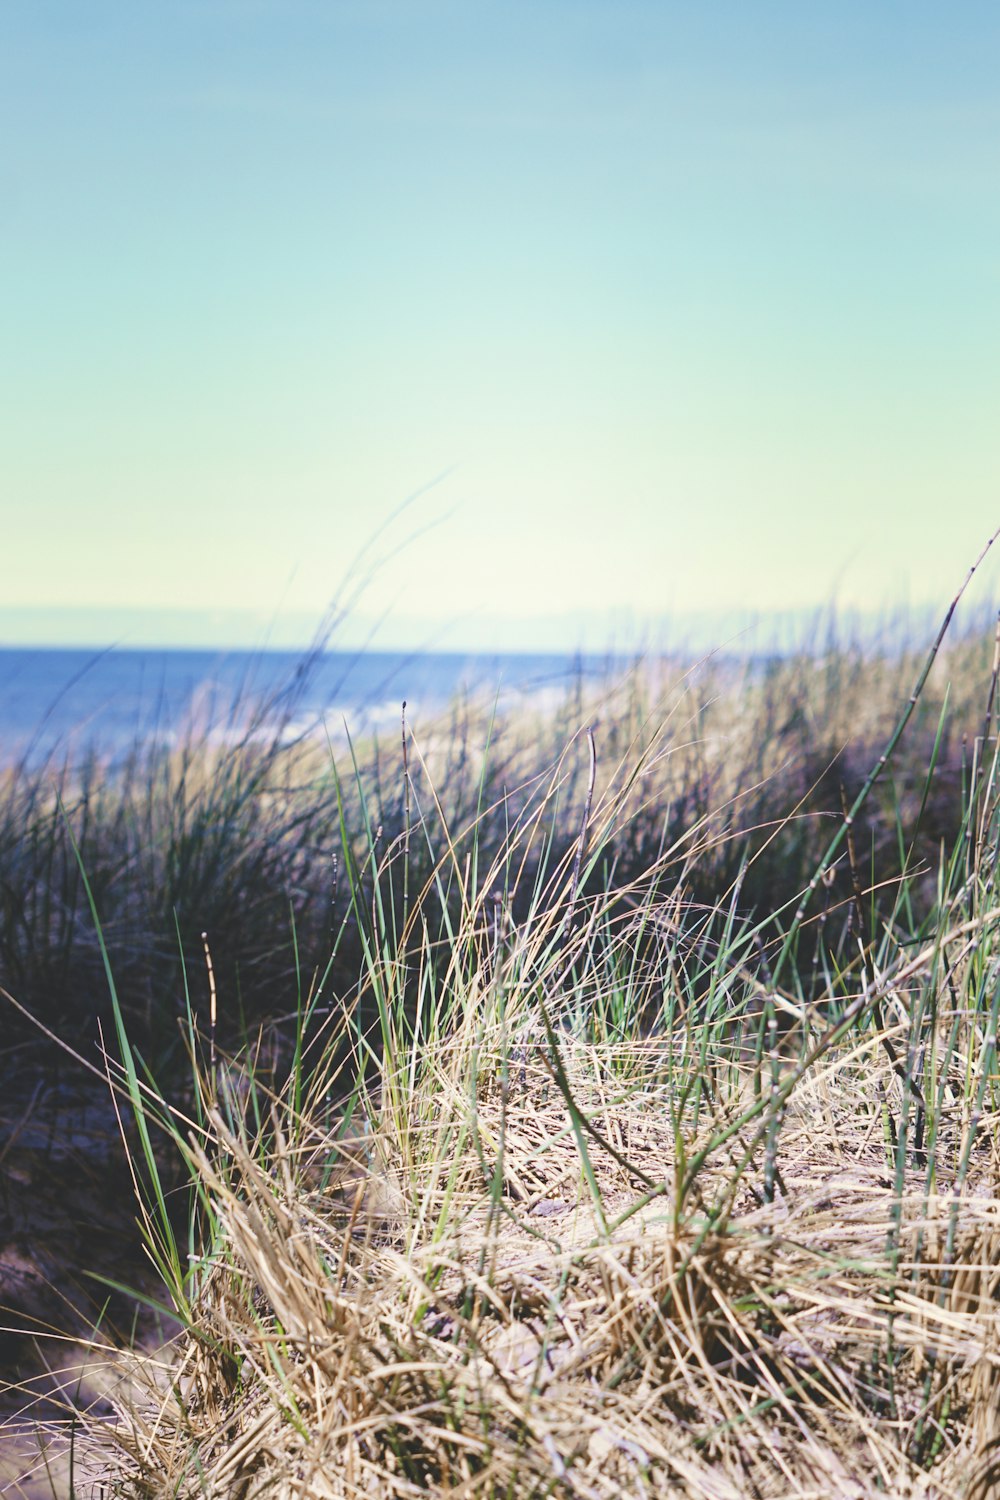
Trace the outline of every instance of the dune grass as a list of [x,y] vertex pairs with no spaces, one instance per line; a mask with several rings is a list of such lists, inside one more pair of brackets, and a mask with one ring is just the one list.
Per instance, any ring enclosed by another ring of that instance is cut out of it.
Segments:
[[58,1009],[69,974],[88,1016],[105,1020],[109,1077],[134,1125],[135,1184],[147,1249],[182,1331],[168,1348],[109,1356],[128,1370],[113,1420],[89,1423],[75,1483],[120,1496],[496,1496],[989,1495],[1000,1481],[997,1021],[1000,1010],[996,654],[987,636],[924,657],[831,650],[740,675],[728,667],[642,672],[546,720],[509,722],[466,704],[447,725],[341,753],[255,737],[223,752],[195,746],[107,779],[93,768],[10,778],[2,827],[27,872],[0,930],[9,989],[56,1030],[85,1022]]
[[[210,942],[230,1042],[257,1019],[294,1006],[297,990],[332,962],[329,988],[345,995],[361,973],[362,943],[345,876],[344,832],[356,863],[370,858],[369,837],[378,831],[376,859],[399,847],[407,815],[404,782],[422,829],[404,861],[390,860],[386,879],[409,878],[414,891],[428,879],[443,843],[475,825],[477,857],[484,870],[501,857],[508,829],[522,816],[552,766],[561,761],[561,778],[525,860],[536,866],[545,836],[551,857],[561,858],[576,838],[590,769],[584,725],[596,735],[598,795],[643,765],[619,802],[616,831],[607,848],[615,883],[638,877],[671,849],[674,882],[684,887],[686,923],[725,904],[739,879],[739,911],[763,918],[796,900],[886,742],[920,666],[918,654],[895,646],[869,650],[831,640],[827,646],[768,663],[646,661],[615,682],[577,685],[555,711],[494,713],[489,703],[459,702],[441,723],[407,725],[419,748],[404,777],[399,734],[350,747],[307,736],[288,743],[295,694],[275,706],[239,705],[218,739],[199,726],[173,751],[138,745],[123,765],[66,758],[0,768],[0,983],[65,1040],[90,1043],[97,1022],[112,1023],[103,960],[81,877],[85,869],[133,1039],[160,1071],[184,1060],[177,1039],[186,980],[204,992],[204,932]],[[866,885],[898,878],[904,844],[913,848],[907,900],[931,908],[940,841],[952,842],[958,829],[993,656],[991,633],[978,630],[939,659],[891,766],[859,813],[853,836]],[[845,860],[832,870],[826,909],[843,912],[853,893]],[[532,886],[525,879],[511,897],[520,915]]]

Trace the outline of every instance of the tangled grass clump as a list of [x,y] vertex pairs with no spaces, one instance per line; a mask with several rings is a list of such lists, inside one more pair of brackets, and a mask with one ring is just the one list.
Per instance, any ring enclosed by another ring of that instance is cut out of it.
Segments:
[[[125,1500],[455,1495],[474,1500],[610,1500],[623,1494],[700,1497],[905,1495],[984,1500],[1000,1486],[1000,1176],[997,1032],[1000,1015],[1000,825],[995,654],[950,833],[930,867],[922,833],[948,728],[936,720],[923,784],[893,795],[896,878],[870,880],[879,822],[873,811],[941,664],[939,636],[869,770],[847,780],[790,892],[761,908],[761,871],[801,833],[797,807],[734,833],[743,798],[759,814],[757,788],[736,781],[714,811],[688,806],[680,823],[664,790],[687,754],[674,714],[656,734],[640,723],[608,765],[592,727],[575,736],[547,775],[512,753],[498,782],[488,755],[466,756],[459,796],[437,791],[436,754],[404,733],[401,787],[391,822],[383,765],[355,757],[350,780],[331,768],[323,816],[338,833],[340,925],[313,968],[293,920],[293,1007],[233,1040],[231,974],[208,957],[206,1006],[185,974],[180,1029],[189,1082],[162,1089],[134,1038],[84,847],[74,846],[117,1033],[109,1080],[133,1120],[133,1163],[146,1247],[180,1331],[164,1348],[107,1353],[122,1371],[111,1420],[77,1415],[76,1486]],[[253,807],[290,808],[265,777]],[[706,784],[723,791],[734,767],[721,756]]]
[[[996,1064],[1000,979],[996,759],[976,777],[964,832],[938,872],[939,906],[917,933],[907,927],[904,888],[880,934],[859,935],[855,960],[826,970],[823,993],[762,977],[795,933],[717,909],[695,948],[678,912],[669,851],[637,881],[590,887],[634,780],[625,775],[598,796],[594,763],[578,842],[550,864],[525,861],[560,781],[539,788],[493,865],[476,873],[476,840],[452,839],[405,911],[391,904],[401,888],[377,853],[352,876],[365,957],[354,1004],[336,1008],[313,1034],[303,1022],[286,1086],[271,1091],[248,1064],[211,1064],[192,1029],[198,1088],[187,1126],[139,1089],[134,1102],[168,1128],[195,1188],[191,1263],[166,1253],[163,1219],[150,1209],[149,1232],[186,1327],[175,1350],[155,1358],[91,1453],[115,1494],[141,1496],[409,1496],[430,1492],[495,1497],[661,1495],[989,1495],[1000,1460],[1000,1368],[995,1301],[1000,1284]],[[517,877],[532,885],[519,905]]]
[[[959,1045],[941,1071],[932,1163],[919,1169],[905,1127],[906,1091],[883,1046],[901,1027],[813,1042],[814,1061],[782,1059],[776,1104],[760,1109],[752,1069],[725,1048],[697,1064],[717,1080],[695,1108],[693,1062],[664,1037],[643,1047],[561,1033],[514,1045],[509,1016],[477,1017],[458,1042],[441,1037],[356,1086],[348,1108],[326,1116],[322,1096],[274,1101],[256,1129],[205,1086],[203,1127],[184,1147],[201,1206],[200,1254],[183,1281],[186,1329],[175,1351],[152,1358],[99,1443],[117,1494],[134,1495],[607,1495],[869,1494],[957,1494],[957,1481],[976,1465],[985,1476],[1000,1441],[995,1299],[1000,1276],[997,1158],[986,1016],[949,1011],[939,1021],[969,1034],[990,1074],[961,1074]],[[952,980],[976,965],[969,933],[957,932]],[[925,986],[935,959],[925,952],[909,980]],[[886,1113],[898,1132],[895,1152],[882,1135]]]

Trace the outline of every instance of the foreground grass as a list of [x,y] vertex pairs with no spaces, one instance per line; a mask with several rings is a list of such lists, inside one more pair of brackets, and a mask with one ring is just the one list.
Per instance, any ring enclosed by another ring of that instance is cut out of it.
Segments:
[[[941,910],[919,947],[887,930],[850,974],[831,975],[825,1003],[803,1008],[790,991],[764,992],[741,959],[752,935],[733,922],[720,928],[710,969],[695,982],[657,880],[574,907],[575,868],[556,869],[519,928],[503,922],[503,903],[469,896],[451,945],[427,944],[421,895],[396,945],[386,946],[375,884],[368,981],[378,992],[379,1036],[368,1039],[343,1016],[317,1042],[317,1068],[293,1071],[283,1092],[270,1098],[246,1059],[199,1068],[200,1092],[187,1125],[124,1075],[145,1118],[167,1125],[198,1189],[188,1263],[152,1200],[146,1229],[187,1329],[174,1351],[140,1363],[115,1427],[99,1429],[115,1492],[139,1495],[498,1495],[988,1493],[998,1438],[995,1291],[1000,1274],[1000,1226],[995,1205],[996,1021],[1000,996],[991,839],[969,880],[943,870]],[[419,1003],[403,1004],[410,973]]]
[[[610,729],[576,736],[547,777],[538,775],[539,743],[457,754],[455,733],[424,749],[407,738],[393,799],[377,757],[308,783],[339,851],[337,920],[319,964],[302,957],[306,912],[295,905],[288,1020],[246,1025],[238,1047],[223,1032],[236,985],[223,965],[183,964],[180,1012],[190,1086],[161,1093],[134,1037],[143,1012],[129,1001],[103,911],[110,885],[92,879],[80,840],[78,908],[89,912],[118,1040],[110,1077],[137,1124],[133,1150],[147,1248],[183,1330],[171,1347],[128,1356],[114,1422],[93,1423],[75,1477],[119,1496],[497,1496],[990,1494],[1000,1481],[1000,1364],[994,1307],[1000,1272],[996,1134],[1000,981],[995,673],[987,656],[977,695],[960,708],[973,725],[947,840],[926,842],[957,718],[941,719],[921,663],[875,663],[879,693],[909,670],[921,685],[908,728],[925,760],[890,764],[884,790],[857,764],[837,769],[839,816],[801,818],[801,795],[777,815],[770,801],[808,775],[775,727],[799,666],[786,665],[781,694],[765,676],[715,707],[721,755],[682,692],[654,733],[634,682]],[[240,848],[273,848],[309,883],[301,821],[309,799],[279,795],[277,749],[245,807],[264,820]],[[881,728],[893,737],[903,689],[886,726],[876,699],[846,762]],[[698,761],[703,773],[680,818],[666,788]],[[235,787],[232,762],[204,786],[233,816]],[[205,821],[220,860],[239,823]],[[182,1161],[188,1201],[171,1192],[170,1159]],[[896,878],[871,879],[890,849]],[[804,684],[815,730],[816,674]]]

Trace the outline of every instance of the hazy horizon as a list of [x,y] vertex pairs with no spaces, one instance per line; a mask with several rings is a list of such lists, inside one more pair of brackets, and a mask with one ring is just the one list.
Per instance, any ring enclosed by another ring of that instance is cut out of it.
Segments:
[[[661,651],[750,653],[789,649],[815,642],[830,632],[842,642],[906,637],[916,643],[938,623],[944,609],[899,604],[892,609],[865,611],[833,605],[789,611],[693,611],[653,622],[630,619],[625,611],[602,620],[586,612],[511,621],[500,619],[458,619],[448,622],[402,617],[380,620],[361,614],[333,624],[325,649],[343,652],[494,655],[629,655]],[[304,652],[315,644],[324,627],[322,618],[304,614],[278,614],[269,618],[259,611],[201,611],[192,609],[10,608],[0,605],[0,650],[111,650],[237,652]],[[959,612],[957,624],[987,623],[982,601]]]

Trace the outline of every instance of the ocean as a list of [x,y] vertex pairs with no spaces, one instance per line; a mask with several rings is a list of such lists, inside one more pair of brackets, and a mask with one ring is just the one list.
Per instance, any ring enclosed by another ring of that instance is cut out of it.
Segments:
[[125,755],[138,743],[173,744],[192,729],[219,738],[244,733],[254,704],[258,710],[257,727],[266,733],[278,725],[287,739],[320,728],[338,739],[398,725],[404,699],[411,725],[439,716],[457,696],[468,693],[503,701],[561,699],[578,679],[601,681],[614,667],[608,657],[552,654],[463,655],[455,653],[325,652],[307,665],[303,653],[276,651],[0,648],[0,761],[37,763],[51,756],[77,756],[91,749],[112,759]]

